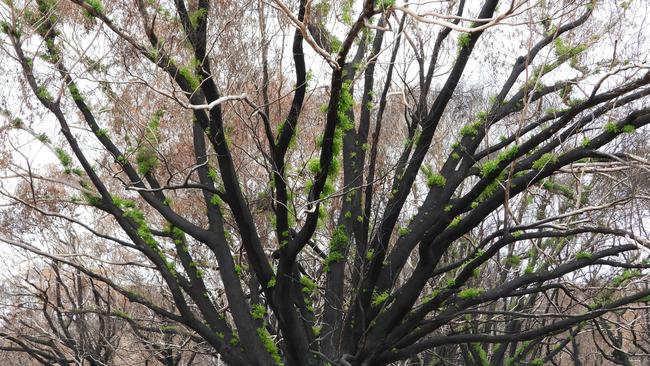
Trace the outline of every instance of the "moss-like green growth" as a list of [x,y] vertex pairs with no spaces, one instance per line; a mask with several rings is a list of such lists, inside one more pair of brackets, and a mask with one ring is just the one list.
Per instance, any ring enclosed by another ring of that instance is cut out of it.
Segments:
[[475,364],[478,365],[485,366],[489,366],[490,364],[488,360],[488,357],[486,352],[480,343],[473,343],[472,342],[471,347],[474,352],[472,354],[472,358],[476,358],[475,357],[474,355],[478,356],[478,360],[476,360]]
[[104,11],[104,7],[100,0],[85,0],[85,1],[93,10],[95,12],[98,14],[102,14]]
[[265,348],[270,354],[274,361],[276,366],[282,366],[284,365],[281,358],[279,354],[279,350],[268,331],[265,327],[257,328],[257,333]]
[[240,265],[235,265],[234,270],[236,274],[238,277],[242,277],[244,273],[244,268]]
[[585,136],[581,142],[581,147],[586,149],[587,147],[588,149],[591,143],[591,140],[588,138],[586,137]]
[[475,277],[480,277],[481,269],[482,268],[476,267],[478,268],[474,268],[472,272],[472,276]]
[[415,146],[419,145],[421,142],[422,134],[422,130],[419,128],[417,128],[414,133],[412,138],[407,140],[405,143],[405,146],[407,146],[411,144],[411,143]]
[[150,173],[157,165],[158,161],[156,156],[153,152],[152,154],[150,149],[139,149],[136,155],[136,160],[138,167],[138,172],[143,175]]
[[124,155],[120,155],[116,157],[116,160],[119,164],[124,165],[128,164],[128,160]]
[[76,84],[70,84],[68,89],[74,101],[79,102],[84,102],[84,99],[79,90]]
[[[332,148],[334,157],[338,157],[341,152],[343,145],[343,137],[346,132],[354,128],[354,121],[350,118],[349,114],[352,110],[354,103],[353,97],[350,92],[351,84],[348,80],[342,84],[340,96],[336,108],[337,120],[332,143]],[[338,172],[340,162],[335,158],[334,158],[328,170],[328,176],[335,176]],[[320,143],[322,146],[322,141]]]
[[521,262],[521,258],[519,256],[515,255],[506,258],[506,264],[510,266],[511,267],[518,267]]
[[170,231],[171,236],[175,245],[183,245],[184,243],[184,237],[185,233],[179,228],[174,226],[171,226],[169,231]]
[[571,98],[568,102],[567,104],[571,107],[575,107],[580,105],[580,104],[584,103],[584,100],[579,98]]
[[536,170],[540,170],[542,169],[547,165],[556,163],[558,159],[557,155],[549,152],[542,155],[540,158],[533,162],[532,167],[532,168]]
[[217,182],[218,180],[218,176],[217,172],[213,169],[210,169],[208,173],[208,177],[214,182]]
[[373,294],[371,302],[372,306],[378,306],[384,303],[389,297],[389,293],[387,291],[380,293],[376,293],[376,292]]
[[434,173],[427,177],[427,186],[431,188],[432,187],[438,187],[443,188],[446,184],[446,179],[442,174],[438,173]]
[[462,219],[461,216],[456,216],[451,222],[448,226],[450,228],[456,227],[460,223]]
[[479,122],[474,122],[474,123],[463,126],[460,131],[461,136],[465,137],[468,136],[477,136],[478,134],[478,129],[481,125],[481,123]]
[[518,145],[514,145],[509,148],[505,150],[500,153],[499,154],[497,159],[501,162],[511,160],[516,156],[519,150],[519,146]]
[[627,283],[632,279],[638,277],[642,276],[642,272],[638,269],[625,269],[621,274],[614,277],[611,282],[614,286],[618,287]]
[[57,157],[63,166],[63,167],[68,168],[72,165],[72,159],[70,155],[64,150],[60,148],[55,148],[54,150]]
[[458,297],[462,299],[467,299],[474,298],[479,296],[486,291],[482,288],[469,288],[464,290],[463,290],[458,293]]
[[461,33],[458,37],[458,44],[459,48],[464,48],[469,46],[471,41],[471,38],[469,33]]
[[531,361],[531,364],[534,366],[542,366],[544,363],[544,359],[540,358],[536,358]]
[[84,192],[82,194],[87,204],[94,207],[101,207],[103,201],[101,197],[97,196]]
[[17,117],[13,119],[12,124],[11,122],[12,127],[16,128],[20,128],[24,126],[24,122],[23,121],[20,117]]
[[557,57],[562,58],[572,58],[583,52],[587,49],[587,45],[580,45],[573,47],[566,45],[563,41],[561,37],[557,37],[554,42],[555,50]]
[[47,89],[43,86],[39,86],[38,88],[37,86],[36,94],[38,98],[47,102],[52,102],[53,99],[51,95]]
[[189,13],[189,19],[192,29],[197,30],[202,21],[204,20],[207,14],[207,9],[203,8],[195,10]]
[[518,145],[514,145],[509,148],[505,150],[500,152],[496,159],[492,160],[486,162],[481,165],[480,173],[481,177],[485,177],[498,170],[500,170],[499,167],[502,163],[512,160],[517,154],[519,149]]
[[612,121],[608,122],[603,126],[603,128],[604,130],[609,133],[613,134],[617,134],[621,132],[621,131],[616,123]]
[[259,304],[254,304],[253,306],[252,304],[251,315],[252,317],[257,320],[262,320],[266,314],[266,309],[263,305]]
[[126,312],[120,309],[116,309],[111,312],[111,315],[121,318],[125,319],[130,320],[132,319],[130,315]]
[[268,282],[267,285],[268,288],[274,288],[276,286],[277,282],[277,281],[274,275]]
[[330,244],[329,253],[325,261],[324,266],[325,271],[328,272],[332,263],[340,262],[344,257],[342,252],[347,245],[348,241],[348,237],[346,233],[346,229],[344,225],[339,225],[332,234],[332,238]]
[[44,143],[51,143],[51,141],[49,137],[46,134],[42,133],[37,136],[37,138],[38,140]]
[[95,132],[96,136],[101,137],[108,137],[108,130],[104,128],[100,128]]
[[410,230],[406,227],[400,227],[398,230],[398,234],[400,237],[405,236],[410,233]]
[[210,203],[213,205],[219,207],[221,207],[222,203],[222,201],[218,194],[214,194],[211,196]]
[[164,110],[159,110],[154,113],[149,123],[147,130],[144,136],[144,140],[136,151],[135,157],[138,168],[138,172],[142,175],[148,174],[157,166],[158,162],[157,153],[155,147],[157,145],[158,137],[157,138],[161,119],[164,114]]
[[581,252],[576,253],[575,258],[577,260],[591,260],[593,256],[591,252],[583,251],[579,251]]
[[518,347],[516,349],[513,356],[511,357],[507,357],[506,360],[506,365],[509,366],[513,366],[515,361],[516,360],[520,358],[530,343],[530,341],[525,341],[520,343],[522,344]]
[[[42,0],[37,2],[39,12],[43,15],[45,15],[52,12],[56,10],[55,8],[57,4],[57,0]],[[39,19],[35,17],[38,16],[30,11],[29,13],[26,13],[26,17],[30,23],[33,23],[39,20]]]
[[551,181],[552,180],[548,180],[543,183],[543,188],[550,192],[557,193],[562,195],[570,199],[574,199],[574,192],[572,188],[566,185]]
[[441,292],[439,289],[436,289],[431,292],[431,293],[424,297],[423,297],[422,301],[423,303],[427,303],[431,301],[437,297]]
[[308,161],[307,166],[308,170],[313,174],[316,175],[320,173],[321,172],[321,168],[320,159],[318,158],[313,158]]
[[231,346],[236,347],[239,345],[239,338],[237,334],[233,334],[233,335],[228,342]]
[[328,169],[328,177],[336,177],[339,171],[341,165],[341,161],[337,158],[333,158],[330,162],[330,165]]
[[123,199],[117,196],[112,196],[111,199],[112,199],[112,203],[117,207],[124,210],[127,209],[131,209],[136,207],[135,201],[127,199]]
[[524,268],[524,273],[526,274],[530,274],[534,273],[535,269],[535,268],[534,264],[529,262],[525,269]]
[[138,210],[133,208],[124,211],[124,217],[131,219],[134,223],[137,228],[137,234],[149,248],[153,250],[157,253],[160,253],[160,248],[157,242],[154,238],[150,230],[142,212]]
[[427,179],[427,186],[430,188],[434,187],[438,187],[443,188],[446,184],[446,178],[441,174],[437,172],[434,173],[431,168],[425,165],[421,166],[421,170],[425,175]]
[[303,275],[300,279],[300,283],[302,287],[301,291],[306,294],[309,295],[313,293],[316,289],[317,287],[315,283],[310,277]]
[[351,83],[347,81],[342,84],[340,97],[337,106],[338,126],[342,128],[345,131],[351,130],[354,126],[353,122],[349,118],[348,114],[352,109],[354,105],[354,101],[353,97],[350,92]]
[[385,11],[390,7],[394,5],[396,1],[394,0],[378,0],[376,5],[378,10],[383,11]]
[[352,11],[352,1],[343,1],[340,3],[342,3],[340,7],[341,13],[341,19],[344,24],[348,26],[351,26],[353,22],[352,17],[353,16]]
[[506,179],[507,175],[507,171],[503,170],[498,177],[489,184],[486,187],[479,195],[476,202],[480,203],[484,201],[490,197],[500,186],[502,182]]
[[630,134],[634,133],[636,129],[633,125],[627,124],[623,126],[621,130],[622,133]]
[[5,34],[10,34],[10,32],[12,28],[9,22],[8,22],[4,20],[0,21],[0,31]]
[[320,326],[312,326],[312,332],[315,337],[319,337],[321,333],[322,327]]
[[485,177],[494,172],[497,170],[500,163],[499,161],[495,159],[496,160],[490,160],[482,164],[480,169],[480,173],[481,177]]
[[181,75],[188,83],[190,87],[194,90],[198,89],[200,87],[201,81],[190,68],[186,67],[180,67],[178,70],[179,75]]

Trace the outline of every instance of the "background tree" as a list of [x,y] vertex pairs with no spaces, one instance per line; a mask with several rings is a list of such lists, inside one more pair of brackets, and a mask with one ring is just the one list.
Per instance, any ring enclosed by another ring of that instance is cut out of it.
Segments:
[[645,281],[648,266],[648,138],[650,78],[644,3],[601,1],[530,2],[526,0],[465,2],[325,1],[161,1],[11,0],[1,6],[4,80],[15,87],[3,89],[2,241],[26,256],[9,259],[4,304],[0,347],[45,364],[113,364],[156,361],[163,364],[308,365],[465,364],[469,365],[633,363],[648,358],[647,309],[650,293]]

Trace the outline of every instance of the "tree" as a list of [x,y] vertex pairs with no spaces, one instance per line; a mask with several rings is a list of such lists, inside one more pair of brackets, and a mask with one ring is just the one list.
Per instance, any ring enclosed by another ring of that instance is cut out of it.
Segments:
[[[648,263],[648,138],[650,82],[641,4],[611,1],[530,2],[525,0],[400,3],[393,1],[136,1],[136,5],[110,0],[9,0],[2,3],[3,67],[13,88],[3,90],[3,242],[26,255],[36,269],[28,272],[10,261],[15,280],[28,290],[4,294],[6,307],[16,308],[1,323],[2,351],[21,352],[43,364],[106,364],[128,362],[117,356],[125,342],[163,364],[306,365],[468,364],[491,365],[612,362],[625,365],[648,356],[647,313],[650,290],[644,283]],[[44,331],[30,335],[25,326]],[[35,319],[21,324],[22,314]]]

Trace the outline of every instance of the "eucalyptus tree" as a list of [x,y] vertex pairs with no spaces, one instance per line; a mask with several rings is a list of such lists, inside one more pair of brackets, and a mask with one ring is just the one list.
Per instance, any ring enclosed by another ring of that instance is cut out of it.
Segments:
[[[646,124],[650,123],[648,49],[643,2],[575,0],[559,2],[501,1],[398,2],[387,0],[206,1],[8,0],[1,5],[4,79],[16,87],[3,89],[3,242],[54,269],[64,267],[77,273],[71,281],[92,283],[127,304],[107,312],[108,297],[95,305],[61,301],[56,311],[93,308],[101,320],[129,324],[130,340],[160,353],[160,363],[179,363],[187,340],[215,365],[362,365],[462,363],[476,365],[615,362],[632,363],[649,355],[645,309],[650,293],[644,281],[648,264],[648,153]],[[3,332],[5,349],[19,352],[26,335]],[[68,351],[43,362],[87,362]],[[69,245],[68,236],[90,237],[84,245]],[[22,349],[38,361],[41,353]]]

